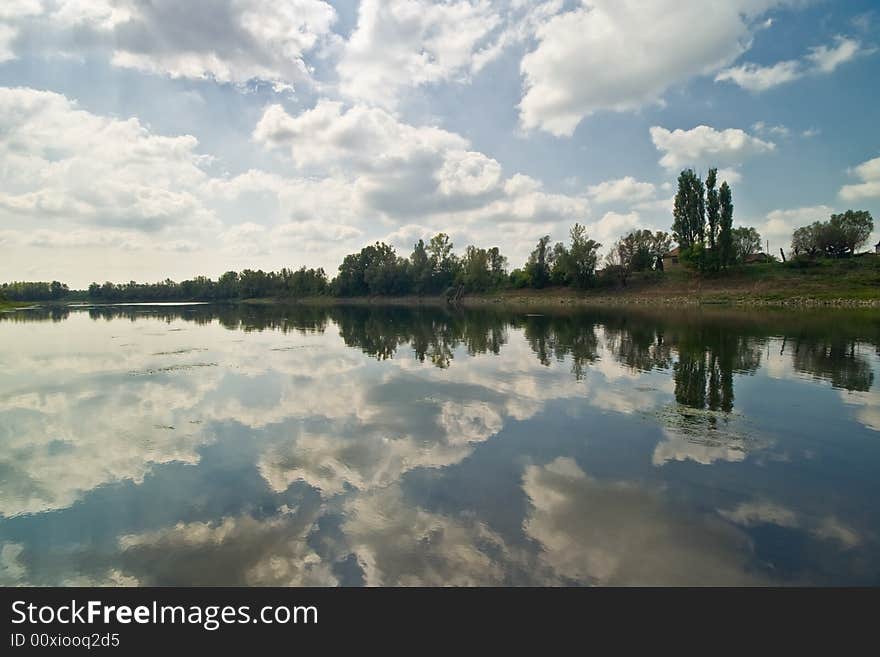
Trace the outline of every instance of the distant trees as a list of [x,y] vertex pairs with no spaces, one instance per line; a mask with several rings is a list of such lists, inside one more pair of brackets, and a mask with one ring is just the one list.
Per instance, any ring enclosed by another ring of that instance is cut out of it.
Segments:
[[550,239],[550,235],[546,235],[540,238],[535,249],[533,250],[525,267],[525,272],[530,286],[539,289],[544,287],[550,282],[550,273],[554,255],[552,251],[549,247]]
[[718,242],[718,247],[719,253],[717,262],[722,267],[726,267],[733,262],[735,255],[733,244],[732,228],[733,216],[733,207],[731,190],[726,181],[722,183],[719,193],[720,213],[720,226]]
[[58,281],[50,282],[20,282],[4,283],[0,288],[0,293],[7,299],[11,301],[51,301],[64,299],[69,293],[68,286]]
[[689,251],[695,246],[703,243],[705,227],[705,211],[704,188],[702,181],[692,169],[685,169],[680,174],[678,180],[678,189],[674,201],[673,216],[674,220],[672,229],[674,237],[683,251]]
[[853,256],[857,249],[864,245],[872,233],[874,225],[870,212],[863,210],[856,211],[848,210],[839,214],[832,214],[829,220],[824,222],[818,221],[795,230],[792,236],[791,252],[795,256],[801,255],[811,257],[823,256],[834,258]]
[[733,207],[731,189],[725,180],[716,192],[717,168],[711,168],[708,173],[705,186],[697,174],[691,169],[684,169],[678,177],[678,188],[674,202],[672,231],[680,249],[681,257],[695,266],[701,271],[717,271],[734,263],[735,259],[732,231]]
[[506,273],[507,259],[502,255],[497,247],[486,249],[468,245],[456,279],[456,284],[461,286],[468,291],[486,291],[503,286],[507,277]]
[[731,231],[732,252],[734,256],[733,260],[738,263],[744,262],[748,257],[759,253],[763,251],[762,244],[762,239],[757,230],[753,227],[738,227]]
[[584,289],[590,286],[594,280],[598,254],[601,244],[589,238],[583,225],[576,223],[570,230],[569,236],[571,243],[568,249],[562,242],[555,244],[552,262],[551,278],[554,283]]
[[652,232],[645,229],[643,230],[635,230],[624,236],[612,247],[612,251],[616,251],[619,257],[618,264],[633,272],[640,272],[653,269],[662,269],[662,259],[671,251],[672,237],[668,233],[661,231]]
[[328,284],[324,269],[309,269],[302,267],[298,271],[285,268],[277,272],[265,272],[261,270],[245,270],[240,273],[233,271],[225,272],[217,281],[201,276],[178,283],[169,279],[155,283],[138,283],[134,281],[118,284],[110,282],[89,284],[86,297],[91,301],[107,303],[135,301],[221,301],[245,298],[272,297],[301,297],[327,294]]

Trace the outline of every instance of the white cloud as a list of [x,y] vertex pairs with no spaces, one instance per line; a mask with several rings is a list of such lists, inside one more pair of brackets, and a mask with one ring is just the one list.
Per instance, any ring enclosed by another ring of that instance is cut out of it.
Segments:
[[863,52],[859,41],[841,36],[836,36],[834,46],[820,46],[812,48],[806,59],[812,63],[815,71],[823,73],[830,73],[843,64],[853,59]]
[[830,74],[841,65],[871,51],[863,48],[858,40],[837,35],[833,46],[820,46],[811,48],[809,53],[800,60],[784,60],[770,66],[764,66],[752,63],[746,63],[739,66],[727,68],[716,75],[715,81],[730,81],[749,91],[760,92],[814,74]]
[[651,199],[657,191],[653,183],[641,182],[630,176],[619,179],[606,181],[588,188],[588,194],[595,202],[604,204],[621,202],[633,204]]
[[749,47],[756,17],[768,8],[779,3],[759,0],[737,0],[713,5],[709,11],[704,3],[664,0],[647,3],[621,2],[613,0],[584,0],[579,8],[552,17],[536,30],[537,47],[523,58],[521,68],[524,80],[524,91],[520,107],[521,122],[526,129],[539,128],[558,136],[570,136],[583,118],[599,110],[626,111],[659,101],[667,89],[694,76],[711,73],[731,63]]
[[640,226],[640,218],[638,212],[632,212],[625,214],[613,212],[608,212],[598,221],[587,225],[588,233],[591,238],[599,242],[606,247],[610,247],[613,242],[626,233]]
[[4,164],[0,173],[0,212],[8,216],[46,218],[97,225],[135,229],[148,232],[170,227],[180,228],[211,225],[214,217],[198,197],[196,190],[207,177],[201,167],[206,159],[196,151],[198,143],[193,136],[166,137],[153,134],[136,119],[121,120],[102,117],[79,109],[74,102],[59,94],[20,88],[0,88],[0,157]]
[[389,107],[396,105],[401,90],[426,84],[465,78],[469,74],[481,45],[502,20],[492,3],[482,0],[459,0],[440,4],[423,0],[363,0],[359,6],[357,27],[345,45],[337,69],[342,93],[351,98]]
[[766,67],[751,63],[744,64],[739,66],[726,69],[716,75],[715,81],[732,81],[741,87],[750,91],[763,91],[771,88],[797,79],[802,76],[801,65],[797,60],[788,60]]
[[815,206],[787,209],[776,209],[767,214],[763,222],[757,223],[755,227],[764,239],[770,241],[771,245],[770,252],[777,252],[780,247],[788,251],[791,241],[792,234],[795,229],[812,223],[816,221],[826,221],[834,209],[828,205]]
[[790,129],[783,125],[769,125],[762,121],[758,121],[752,125],[752,129],[755,133],[775,135],[784,138],[790,136],[791,132]]
[[728,128],[720,131],[706,125],[701,125],[689,130],[677,129],[673,131],[658,126],[650,127],[650,134],[655,147],[663,153],[660,164],[671,171],[690,166],[703,166],[731,164],[739,164],[744,160],[752,156],[775,151],[775,144],[750,135],[741,129]]
[[558,575],[572,581],[602,585],[740,585],[760,583],[760,579],[749,566],[752,557],[748,539],[738,528],[711,517],[692,514],[672,506],[663,491],[627,481],[601,481],[586,474],[571,458],[559,458],[544,466],[527,466],[523,478],[523,487],[531,506],[523,525],[526,534],[541,545],[540,559]]
[[[292,162],[299,171],[346,181],[354,196],[354,204],[363,216],[381,218],[391,224],[436,224],[446,232],[460,232],[466,225],[471,238],[480,230],[491,234],[488,239],[497,240],[498,225],[516,222],[582,222],[590,215],[587,198],[544,191],[539,181],[518,173],[505,179],[499,162],[472,149],[468,140],[457,134],[432,126],[418,127],[405,123],[384,109],[359,104],[347,109],[340,102],[321,100],[313,108],[293,117],[279,106],[269,106],[254,131],[254,140],[266,146],[289,150]],[[531,242],[539,228],[535,226],[525,241]]]
[[839,193],[840,197],[846,201],[857,201],[870,198],[880,198],[880,157],[876,157],[863,163],[854,168],[854,174],[863,182],[843,186]]
[[[293,83],[311,79],[311,66],[305,62],[305,55],[319,53],[322,47],[337,38],[331,30],[337,14],[331,5],[321,0],[291,0],[281,3],[270,0],[217,0],[210,3],[210,20],[206,20],[204,3],[163,0],[144,2],[137,0],[45,0],[41,3],[18,3],[19,7],[31,10],[14,12],[16,31],[30,35],[23,47],[37,53],[81,55],[89,50],[106,53],[114,65],[177,78],[212,79],[222,83],[243,84],[256,79],[272,83],[278,89],[289,89]],[[8,8],[0,20],[10,14]]]

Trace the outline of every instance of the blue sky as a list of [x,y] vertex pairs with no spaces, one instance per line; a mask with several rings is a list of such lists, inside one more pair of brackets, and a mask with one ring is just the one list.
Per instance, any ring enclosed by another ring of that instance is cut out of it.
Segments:
[[460,251],[468,244],[499,245],[517,267],[543,233],[562,241],[577,220],[607,247],[631,228],[670,229],[672,186],[680,168],[718,166],[733,186],[736,224],[756,226],[775,252],[788,245],[792,228],[849,208],[868,210],[880,218],[880,133],[877,129],[880,13],[873,2],[812,0],[628,1],[415,0],[324,2],[320,0],[6,0],[0,10],[0,183],[0,279],[60,279],[80,287],[94,280],[150,280],[219,274],[228,269],[322,266],[332,273],[343,255],[379,238],[407,254],[417,238],[448,231]]

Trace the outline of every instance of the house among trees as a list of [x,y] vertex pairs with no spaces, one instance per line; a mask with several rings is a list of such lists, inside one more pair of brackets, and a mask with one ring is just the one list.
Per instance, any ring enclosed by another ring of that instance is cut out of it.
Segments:
[[680,259],[680,247],[677,246],[666,254],[662,259],[663,270],[666,271],[677,268],[681,266]]

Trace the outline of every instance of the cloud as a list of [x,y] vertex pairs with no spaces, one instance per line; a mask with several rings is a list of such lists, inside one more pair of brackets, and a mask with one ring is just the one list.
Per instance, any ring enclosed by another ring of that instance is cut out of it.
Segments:
[[180,522],[173,526],[141,533],[120,536],[118,560],[126,572],[136,574],[141,585],[162,585],[186,583],[192,586],[205,586],[219,584],[246,586],[330,586],[338,584],[330,563],[325,563],[307,542],[307,537],[313,529],[317,514],[315,510],[283,507],[278,515],[263,520],[247,515],[225,517],[215,522]]
[[834,516],[805,516],[776,503],[765,500],[742,502],[732,510],[718,509],[718,514],[736,524],[746,527],[765,525],[774,525],[789,529],[803,529],[818,539],[837,542],[845,549],[853,549],[864,541],[859,533]]
[[841,65],[861,55],[868,54],[873,51],[863,48],[858,40],[837,35],[832,46],[820,46],[812,48],[801,60],[791,60],[781,61],[770,66],[763,66],[751,63],[725,69],[716,75],[715,81],[730,81],[749,91],[759,92],[815,74],[830,74]]
[[840,189],[839,196],[846,201],[857,201],[872,198],[880,198],[880,156],[864,162],[856,167],[853,171],[856,176],[862,181],[861,183],[845,185]]
[[363,572],[366,586],[471,586],[504,584],[512,557],[511,550],[500,536],[471,515],[449,517],[413,506],[406,501],[399,486],[395,484],[354,498],[346,503],[345,521],[342,526],[347,546],[356,557]]
[[0,88],[0,158],[4,163],[0,176],[0,212],[8,216],[45,218],[150,232],[172,227],[179,229],[211,225],[214,221],[213,214],[198,197],[196,189],[207,179],[202,167],[207,159],[196,151],[199,142],[192,136],[167,137],[153,134],[136,119],[121,120],[102,117],[79,109],[74,102],[59,94],[22,88]]
[[652,183],[640,182],[630,176],[619,179],[607,181],[588,187],[588,195],[597,203],[604,204],[622,202],[631,204],[649,200],[656,194],[656,188]]
[[798,79],[802,76],[801,64],[795,60],[781,61],[769,67],[749,63],[726,69],[716,75],[715,81],[731,81],[743,88],[752,91],[763,91],[782,84]]
[[695,76],[711,73],[729,64],[749,48],[756,18],[767,9],[781,3],[758,0],[736,0],[715,5],[708,11],[704,3],[667,0],[644,3],[619,2],[612,0],[584,0],[579,7],[551,18],[536,29],[537,47],[522,58],[523,94],[519,108],[522,125],[527,129],[541,129],[557,136],[570,136],[583,118],[600,110],[621,111],[633,110],[647,104],[659,102],[670,87]]
[[361,104],[346,108],[342,103],[323,99],[312,108],[292,117],[279,105],[267,107],[253,134],[255,141],[269,148],[279,148],[289,152],[292,163],[300,173],[346,181],[361,215],[379,217],[398,225],[435,223],[447,232],[477,227],[490,229],[500,223],[531,222],[583,221],[590,214],[587,198],[544,191],[540,182],[521,173],[505,178],[500,164],[492,158],[471,148],[469,141],[458,134],[432,126],[417,127],[404,122],[386,110]]
[[836,36],[834,46],[820,46],[812,48],[806,59],[811,62],[816,72],[825,73],[831,73],[842,64],[852,60],[860,54],[865,53],[859,41],[841,36]]
[[607,212],[600,220],[587,225],[588,233],[591,238],[596,240],[606,247],[610,247],[612,243],[624,234],[639,226],[640,222],[640,218],[638,212],[632,212],[625,214],[613,212]]
[[113,65],[176,78],[207,79],[240,85],[256,80],[272,83],[278,89],[289,89],[294,82],[311,80],[311,70],[305,59],[306,54],[314,53],[336,38],[331,29],[337,18],[333,6],[320,0],[291,0],[281,3],[270,0],[221,0],[192,2],[121,0],[57,0],[43,2],[38,10],[17,18],[16,29],[29,35],[24,46],[38,53],[58,54],[73,46],[77,56],[89,51],[106,52]]
[[341,92],[347,97],[391,108],[396,104],[403,89],[428,84],[466,78],[473,67],[478,53],[488,37],[501,23],[501,17],[491,3],[482,0],[436,3],[423,0],[363,0],[359,5],[357,26],[344,47],[337,67]]
[[825,221],[834,210],[830,207],[825,205],[814,206],[789,209],[780,209],[774,210],[767,214],[764,222],[756,226],[761,236],[776,244],[780,244],[786,247],[790,244],[792,233],[796,228],[807,225],[816,221]]
[[650,134],[655,147],[664,154],[659,163],[668,170],[674,171],[688,166],[738,164],[749,157],[774,151],[775,144],[750,135],[741,129],[728,128],[720,131],[706,125],[700,125],[690,130],[677,129],[673,131],[657,126],[650,127]]
[[527,466],[523,478],[523,488],[532,505],[523,525],[526,534],[541,546],[541,560],[558,575],[574,582],[616,586],[633,585],[755,585],[763,581],[749,565],[753,558],[748,539],[739,529],[712,517],[694,514],[674,507],[662,490],[627,481],[601,481],[586,474],[572,459],[561,457],[544,466]]

